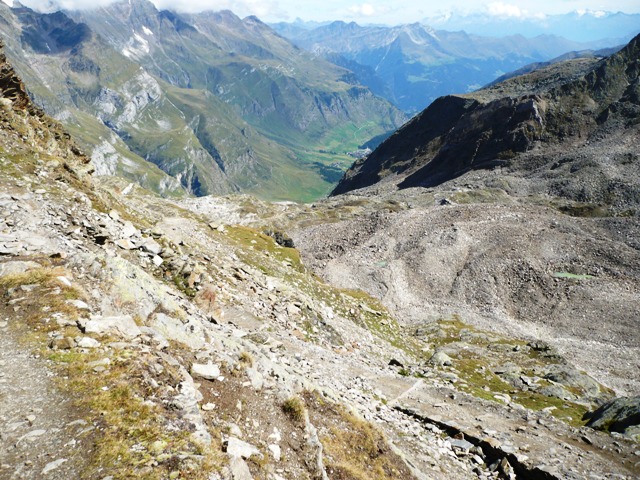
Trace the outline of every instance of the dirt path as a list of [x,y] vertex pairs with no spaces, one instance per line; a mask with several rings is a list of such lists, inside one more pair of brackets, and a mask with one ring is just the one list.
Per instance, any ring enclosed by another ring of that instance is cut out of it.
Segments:
[[0,320],[0,479],[30,479],[63,480],[82,477],[84,459],[88,457],[89,436],[93,428],[84,421],[70,399],[65,397],[55,386],[53,380],[54,373],[47,367],[45,360],[31,353],[29,349],[17,341],[19,335],[16,328],[9,323],[19,321],[19,315]]

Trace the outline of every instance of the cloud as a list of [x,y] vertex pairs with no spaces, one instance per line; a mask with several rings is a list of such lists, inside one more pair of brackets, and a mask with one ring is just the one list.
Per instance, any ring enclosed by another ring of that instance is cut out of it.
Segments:
[[368,3],[364,3],[359,5],[355,5],[349,8],[350,13],[362,16],[369,17],[379,13],[374,6]]
[[[217,11],[224,10],[231,10],[236,14],[242,17],[250,15],[255,15],[262,19],[269,20],[273,18],[288,18],[287,14],[279,5],[278,0],[150,0],[159,9],[163,9],[191,13],[195,13],[207,10]],[[103,7],[120,0],[20,0],[23,4],[38,11],[49,12],[61,9],[68,10],[79,10]],[[7,2],[13,0],[1,0]]]
[[487,10],[490,15],[504,17],[515,17],[519,18],[525,16],[525,12],[515,5],[508,4],[500,2],[494,2],[487,5]]
[[489,15],[504,18],[515,18],[519,19],[530,18],[535,18],[542,19],[546,17],[543,13],[533,13],[527,10],[523,9],[516,5],[499,2],[493,2],[486,5],[486,10]]
[[93,1],[81,0],[20,0],[20,3],[39,12],[53,12],[59,10],[77,10],[103,7],[115,2],[115,0],[97,0]]

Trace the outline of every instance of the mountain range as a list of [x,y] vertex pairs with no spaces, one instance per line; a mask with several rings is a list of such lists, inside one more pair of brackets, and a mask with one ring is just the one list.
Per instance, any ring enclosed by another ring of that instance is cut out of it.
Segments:
[[[441,95],[472,90],[524,65],[547,60],[570,51],[603,46],[606,42],[584,44],[547,36],[528,39],[521,37],[496,38],[434,30],[421,24],[392,27],[365,27],[337,22],[309,30],[282,24],[274,30],[253,16],[242,20],[229,11],[186,14],[160,10],[147,0],[121,1],[92,10],[40,13],[16,3],[13,8],[0,3],[0,34],[5,40],[7,54],[27,83],[34,100],[66,125],[91,156],[98,174],[120,174],[166,196],[222,194],[240,191],[275,200],[311,201],[328,194],[356,157],[373,148],[414,114]],[[298,47],[275,32],[286,34]]]
[[375,93],[387,99],[407,113],[416,114],[440,96],[456,92],[470,92],[487,84],[504,74],[535,62],[546,61],[571,51],[611,47],[629,40],[599,39],[589,42],[576,42],[557,35],[544,34],[529,39],[521,34],[499,37],[497,33],[484,36],[463,31],[436,30],[426,24],[416,23],[394,27],[378,26],[361,26],[355,23],[335,22],[310,29],[298,24],[278,24],[273,27],[299,46],[319,56],[353,71],[360,82],[368,86]]
[[352,73],[297,49],[253,16],[242,20],[229,12],[182,15],[158,10],[146,0],[133,0],[90,11],[42,14],[23,7],[13,8],[0,4],[0,34],[5,38],[7,53],[29,85],[35,100],[51,114],[63,120],[91,153],[99,173],[122,173],[150,188],[168,195],[183,191],[195,195],[241,191],[253,192],[266,198],[308,200],[325,194],[352,160],[347,154],[372,137],[399,127],[405,119],[403,114],[356,81]]
[[519,34],[528,37],[533,37],[541,35],[557,35],[576,42],[590,42],[609,38],[620,44],[626,43],[640,31],[640,14],[627,14],[622,12],[606,11],[582,10],[556,15],[538,15],[518,10],[509,14],[502,12],[468,14],[448,13],[423,19],[424,23],[438,29],[451,30],[455,31],[460,30],[479,35],[500,36],[506,36]]

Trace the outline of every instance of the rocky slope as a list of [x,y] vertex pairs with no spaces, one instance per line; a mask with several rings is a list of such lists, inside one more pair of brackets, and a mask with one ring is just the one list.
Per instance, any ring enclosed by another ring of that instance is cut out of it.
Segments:
[[[2,352],[0,359],[0,476],[11,478],[68,478],[345,479],[584,478],[590,475],[614,478],[637,478],[640,464],[631,432],[609,434],[586,427],[583,415],[610,400],[615,393],[572,365],[575,355],[565,356],[531,332],[518,336],[485,328],[462,308],[457,316],[443,309],[421,322],[393,313],[374,297],[353,287],[371,285],[357,277],[347,290],[323,281],[309,269],[278,226],[301,231],[293,236],[302,247],[324,227],[336,233],[324,241],[344,239],[345,221],[362,223],[345,250],[319,249],[343,258],[387,251],[381,240],[375,247],[366,241],[377,227],[407,215],[407,203],[391,197],[333,199],[313,205],[263,203],[249,197],[190,199],[179,204],[156,196],[120,178],[90,177],[88,161],[57,123],[32,106],[12,68],[0,56],[0,292],[0,328]],[[624,250],[618,268],[638,268],[631,251]],[[456,246],[455,234],[442,228],[442,242]],[[635,288],[622,271],[618,282]],[[522,296],[532,286],[522,277]],[[613,288],[615,278],[604,277],[606,288]],[[585,294],[596,295],[598,283]]]
[[0,4],[0,34],[6,39],[7,53],[27,82],[37,102],[66,125],[92,155],[98,173],[123,175],[169,197],[186,192],[194,195],[219,194],[240,190],[275,199],[312,199],[326,194],[344,169],[351,163],[348,153],[373,136],[397,128],[406,118],[388,103],[357,83],[347,70],[316,59],[293,46],[255,18],[241,20],[230,12],[186,17],[158,10],[148,1],[114,3],[104,9],[82,12],[40,14],[25,7],[13,8]]
[[517,194],[547,194],[617,210],[636,209],[638,205],[638,164],[636,152],[638,107],[638,61],[640,38],[636,38],[621,51],[601,61],[587,58],[557,63],[527,75],[513,78],[472,94],[440,98],[385,142],[365,160],[356,162],[336,188],[334,195],[381,182],[397,184],[400,189],[415,186],[431,187],[456,178],[467,172],[501,168],[504,190]]

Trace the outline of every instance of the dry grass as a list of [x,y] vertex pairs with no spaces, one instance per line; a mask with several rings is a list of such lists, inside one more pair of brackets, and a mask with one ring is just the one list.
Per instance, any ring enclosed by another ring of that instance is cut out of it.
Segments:
[[47,332],[58,328],[57,322],[51,321],[54,315],[63,316],[70,320],[75,320],[79,318],[81,313],[77,308],[67,301],[72,300],[82,300],[87,298],[86,294],[80,289],[74,286],[68,286],[57,277],[67,276],[67,272],[61,267],[43,267],[22,273],[9,274],[0,278],[0,290],[9,302],[14,301],[13,307],[25,324],[37,331]]
[[[145,380],[146,363],[133,352],[124,351],[122,355],[113,359],[108,371],[96,374],[87,363],[99,357],[99,353],[84,354],[69,351],[52,353],[49,358],[64,366],[64,371],[70,379],[64,387],[77,398],[77,406],[87,412],[93,424],[97,426],[90,463],[85,475],[89,478],[100,478],[111,475],[114,479],[144,478],[149,479],[165,479],[171,475],[198,480],[207,479],[210,472],[218,468],[222,461],[215,452],[221,449],[213,447],[207,448],[193,442],[187,428],[176,428],[181,421],[172,410],[159,403],[154,404],[145,400],[158,394]],[[166,378],[163,383],[176,384],[179,380],[168,364],[164,365]]]
[[304,422],[306,414],[306,408],[304,400],[298,396],[294,396],[286,400],[282,405],[282,409],[286,415],[290,417],[294,422],[300,423]]
[[[49,331],[57,330],[72,337],[81,333],[75,326],[61,328],[54,319],[57,313],[72,321],[83,313],[66,301],[87,298],[79,287],[69,286],[57,277],[71,277],[63,267],[41,267],[24,273],[6,275],[0,278],[0,291],[8,301],[15,298],[19,301],[1,306],[16,318],[22,319],[19,331],[26,348],[32,348],[49,360],[58,371],[57,382],[59,388],[74,401],[79,411],[94,428],[84,441],[92,445],[87,447],[88,467],[82,474],[82,478],[102,478],[110,476],[116,479],[144,478],[149,479],[182,478],[204,480],[224,462],[218,455],[221,450],[217,444],[206,448],[192,441],[188,427],[168,405],[157,400],[163,395],[160,385],[171,385],[174,389],[181,380],[180,373],[169,364],[163,364],[162,378],[157,378],[158,384],[148,381],[150,376],[158,376],[150,367],[151,359],[143,357],[138,351],[126,349],[105,354],[102,349],[86,351],[75,349],[57,351],[46,348]],[[90,362],[104,359],[106,355],[110,361],[106,371],[96,372]],[[100,338],[103,345],[118,339]]]
[[307,393],[303,396],[307,402],[312,423],[318,428],[320,440],[324,448],[327,473],[332,480],[394,480],[400,478],[410,479],[414,478],[407,466],[391,449],[383,433],[370,423],[349,412],[344,406],[331,403],[324,400],[314,393]]
[[252,355],[248,352],[244,351],[240,353],[239,357],[239,361],[243,366],[248,367],[252,367],[254,363],[254,359]]

